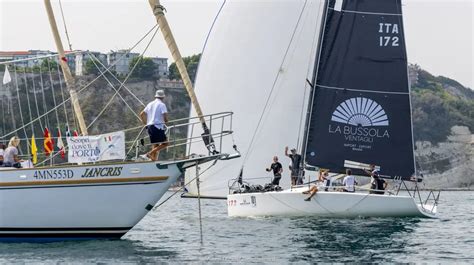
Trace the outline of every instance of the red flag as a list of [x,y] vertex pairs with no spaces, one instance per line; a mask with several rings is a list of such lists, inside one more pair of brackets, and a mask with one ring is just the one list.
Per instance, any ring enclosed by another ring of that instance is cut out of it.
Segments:
[[61,57],[61,60],[65,62],[69,62],[68,61],[66,57]]
[[78,132],[76,131],[78,130],[74,130],[73,133],[74,138],[75,137],[79,136]]
[[49,128],[45,128],[44,135],[44,149],[47,156],[48,156],[53,152],[54,148],[54,142],[48,129]]

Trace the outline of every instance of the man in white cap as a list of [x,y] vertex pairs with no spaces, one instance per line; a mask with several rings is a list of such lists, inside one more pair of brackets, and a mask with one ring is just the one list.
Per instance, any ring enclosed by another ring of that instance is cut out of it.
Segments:
[[166,129],[166,124],[168,121],[167,113],[167,109],[166,105],[161,101],[165,98],[165,94],[163,90],[157,90],[155,96],[155,100],[149,103],[145,108],[140,114],[141,119],[143,123],[147,126],[147,130],[153,147],[151,151],[146,154],[148,158],[154,161],[158,160],[159,151],[167,147],[169,144],[165,133]]

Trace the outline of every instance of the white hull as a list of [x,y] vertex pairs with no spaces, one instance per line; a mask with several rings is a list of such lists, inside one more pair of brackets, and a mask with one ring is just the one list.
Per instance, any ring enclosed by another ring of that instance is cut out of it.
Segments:
[[177,179],[181,173],[176,163],[162,167],[153,162],[143,163],[124,163],[92,166],[93,165],[58,168],[41,168],[35,169],[7,170],[3,168],[0,172],[0,241],[18,241],[39,239],[72,238],[119,238],[139,222]]
[[[279,192],[251,193],[237,194],[228,195],[228,215],[242,217],[273,216],[310,216],[333,217],[429,217],[434,218],[437,210],[435,206],[432,212],[424,211],[420,205],[416,204],[414,199],[408,196],[380,195],[361,193],[333,192],[320,191],[309,201],[304,201],[309,195],[301,193],[308,188],[299,188],[292,190],[286,190]],[[424,205],[431,211],[432,207]]]

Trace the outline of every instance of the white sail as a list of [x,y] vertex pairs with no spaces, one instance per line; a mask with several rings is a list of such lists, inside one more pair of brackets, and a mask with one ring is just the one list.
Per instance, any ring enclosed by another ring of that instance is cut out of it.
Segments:
[[[288,165],[290,161],[284,155],[284,146],[295,147],[301,145],[308,95],[310,88],[306,81],[312,74],[315,50],[317,45],[323,4],[321,1],[262,1],[258,2],[228,1],[223,8],[210,35],[201,59],[195,86],[196,93],[202,104],[206,113],[231,109],[235,113],[233,123],[235,143],[242,154],[241,158],[217,165],[200,176],[200,191],[202,196],[217,197],[225,197],[228,192],[228,182],[238,176],[244,163],[243,175],[244,179],[266,176],[270,178],[254,181],[261,184],[270,181],[271,174],[264,171],[269,166],[274,155],[278,156],[284,167],[283,178],[280,184],[284,187],[290,184]],[[191,181],[195,178],[196,172],[186,172],[186,182],[189,195],[197,195],[196,183]],[[252,146],[249,146],[269,95],[271,95],[268,106]],[[194,144],[187,148],[189,153],[202,153],[207,150],[202,145]],[[194,137],[198,137],[201,132],[197,127],[188,132]],[[226,148],[232,146],[231,139],[224,139]],[[220,129],[220,124],[212,124],[212,130]],[[279,76],[272,92],[272,87],[276,77]],[[221,150],[226,153],[233,150]]]

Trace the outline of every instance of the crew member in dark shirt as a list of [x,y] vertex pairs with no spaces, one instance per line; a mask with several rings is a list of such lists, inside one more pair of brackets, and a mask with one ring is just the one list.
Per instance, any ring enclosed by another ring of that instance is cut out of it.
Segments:
[[278,162],[278,157],[276,156],[273,157],[273,162],[270,167],[271,168],[266,168],[267,173],[268,172],[273,171],[274,177],[271,184],[279,186],[279,183],[281,179],[281,175],[283,170],[281,163]]
[[388,183],[380,176],[379,172],[376,168],[374,164],[370,165],[370,170],[365,170],[368,175],[371,176],[371,185],[369,193],[372,194],[376,194],[383,195],[387,186]]
[[285,155],[289,157],[290,158],[292,163],[291,168],[291,178],[292,186],[299,185],[303,184],[303,177],[301,167],[301,155],[296,153],[296,149],[291,149],[291,153],[289,155],[288,151],[288,147],[285,147]]

